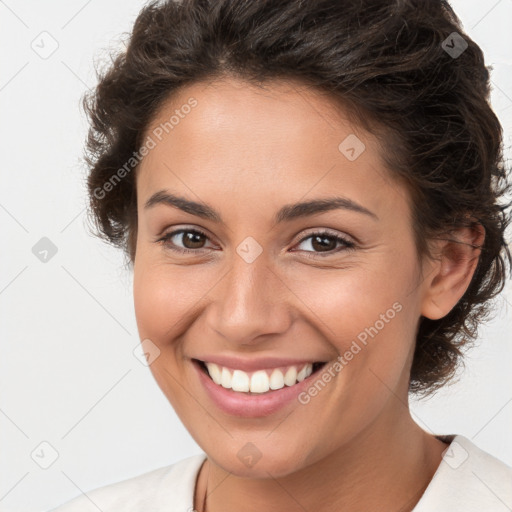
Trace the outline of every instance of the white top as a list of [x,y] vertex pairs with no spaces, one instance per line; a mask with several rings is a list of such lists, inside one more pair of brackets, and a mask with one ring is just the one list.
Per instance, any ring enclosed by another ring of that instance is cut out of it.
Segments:
[[[512,468],[479,448],[468,439],[460,435],[436,436],[450,443],[436,472],[413,512],[506,512],[512,510]],[[77,497],[49,512],[142,512],[193,512],[193,500],[197,474],[206,457],[205,453],[183,459],[172,465],[160,468],[126,480],[98,488]]]

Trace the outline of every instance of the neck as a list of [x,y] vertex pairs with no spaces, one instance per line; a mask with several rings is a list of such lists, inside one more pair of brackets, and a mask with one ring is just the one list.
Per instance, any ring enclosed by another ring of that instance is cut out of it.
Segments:
[[197,482],[195,498],[195,509],[201,512],[238,512],[241,508],[248,512],[259,512],[263,510],[270,512],[317,510],[332,512],[343,510],[358,512],[370,510],[386,510],[394,512],[410,512],[418,502],[440,463],[446,445],[421,429],[412,419],[406,406],[396,399],[392,408],[383,414],[363,431],[319,461],[283,477],[277,478],[251,479],[238,477],[226,471],[209,459],[202,466]]

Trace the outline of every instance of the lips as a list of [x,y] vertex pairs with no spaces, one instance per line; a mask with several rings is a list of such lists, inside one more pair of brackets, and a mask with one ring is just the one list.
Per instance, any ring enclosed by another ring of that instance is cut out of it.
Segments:
[[[311,383],[312,379],[316,378],[315,373],[319,372],[328,362],[315,364],[315,371],[301,381],[290,386],[286,385],[280,389],[270,390],[263,392],[238,392],[215,383],[209,373],[205,362],[197,359],[191,359],[192,365],[195,369],[199,384],[213,404],[220,410],[228,415],[247,418],[259,418],[272,415],[295,403],[299,405],[297,398]],[[253,373],[265,372],[271,368],[262,370],[261,368]]]

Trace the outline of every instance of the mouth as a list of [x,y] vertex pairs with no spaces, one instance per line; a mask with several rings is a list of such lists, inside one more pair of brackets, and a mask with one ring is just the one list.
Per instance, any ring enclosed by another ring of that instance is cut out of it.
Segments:
[[207,377],[220,387],[239,393],[246,395],[254,395],[271,394],[284,388],[292,387],[319,372],[329,362],[325,361],[312,362],[275,368],[264,369],[251,372],[225,367],[214,363],[195,359],[191,359]]

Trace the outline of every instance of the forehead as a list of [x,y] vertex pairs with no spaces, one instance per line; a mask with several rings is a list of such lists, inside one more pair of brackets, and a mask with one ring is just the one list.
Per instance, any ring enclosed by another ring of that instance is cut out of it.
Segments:
[[161,189],[181,190],[184,194],[220,198],[227,193],[237,193],[242,201],[283,203],[283,195],[289,200],[297,200],[308,194],[316,196],[337,193],[348,195],[374,210],[385,208],[387,203],[395,203],[405,194],[385,169],[378,140],[357,125],[349,121],[340,106],[321,92],[291,81],[266,83],[262,88],[234,79],[224,79],[212,82],[193,84],[182,89],[162,106],[148,127],[146,133],[155,143],[138,168],[137,185],[141,199]]
[[[172,133],[177,144],[179,136],[186,136],[188,142],[213,140],[216,144],[221,144],[223,136],[228,143],[251,141],[255,149],[261,144],[278,146],[282,152],[288,148],[296,150],[294,143],[298,138],[315,140],[315,148],[322,151],[322,146],[318,147],[319,138],[329,134],[338,139],[346,130],[359,131],[359,127],[350,124],[346,118],[346,112],[330,97],[318,90],[292,80],[283,80],[268,82],[257,86],[235,78],[223,78],[212,81],[195,83],[181,89],[164,102],[149,126],[147,132],[163,129],[162,138]],[[330,145],[331,140],[325,139],[325,146]],[[363,137],[370,138],[367,132]]]

